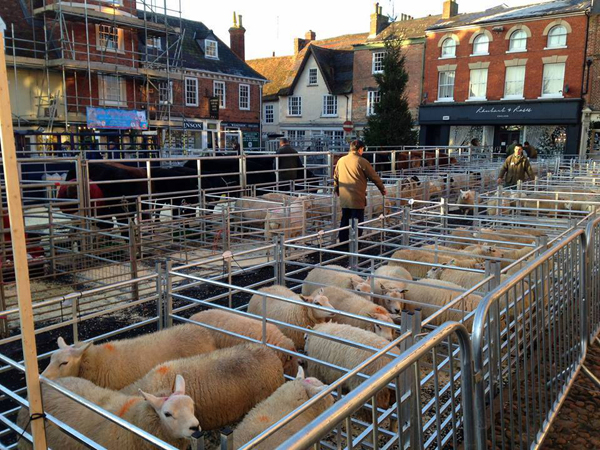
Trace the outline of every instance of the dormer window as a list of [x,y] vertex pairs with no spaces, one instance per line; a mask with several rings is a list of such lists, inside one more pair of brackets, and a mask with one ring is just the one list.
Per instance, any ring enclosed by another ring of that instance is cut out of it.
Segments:
[[208,39],[205,39],[205,54],[206,58],[217,59],[218,59],[218,45],[217,41],[212,40]]

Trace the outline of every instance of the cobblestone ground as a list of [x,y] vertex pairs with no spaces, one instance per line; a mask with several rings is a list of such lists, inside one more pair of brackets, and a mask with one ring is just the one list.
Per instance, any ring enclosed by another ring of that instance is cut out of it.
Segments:
[[[600,449],[600,392],[589,380],[586,376],[580,373],[570,391],[544,442],[542,450],[567,449],[571,450],[580,449]],[[588,350],[586,365],[588,369],[600,378],[600,346],[595,342]]]

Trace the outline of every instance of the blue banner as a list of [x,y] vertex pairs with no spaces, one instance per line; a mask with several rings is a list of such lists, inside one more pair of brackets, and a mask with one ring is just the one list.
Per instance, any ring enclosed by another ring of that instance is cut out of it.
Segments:
[[121,129],[148,130],[148,125],[146,111],[130,110],[111,108],[86,107],[87,128],[112,129]]

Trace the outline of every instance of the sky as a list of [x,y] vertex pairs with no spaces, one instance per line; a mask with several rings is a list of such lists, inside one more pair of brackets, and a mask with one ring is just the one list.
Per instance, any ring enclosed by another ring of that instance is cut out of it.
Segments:
[[[243,25],[246,30],[246,59],[252,59],[272,56],[273,52],[278,56],[293,54],[293,38],[303,37],[308,30],[314,30],[318,39],[369,31],[370,16],[374,11],[374,0],[224,0],[209,2],[205,0],[181,0],[182,16],[186,18],[203,22],[207,26],[225,43],[229,45],[229,35],[228,30],[232,25],[234,11],[243,16]],[[416,17],[438,14],[442,12],[442,0],[379,0],[385,14],[406,14]],[[458,0],[459,13],[483,10],[501,4],[502,0]],[[536,0],[503,0],[508,6],[515,6],[536,3]]]

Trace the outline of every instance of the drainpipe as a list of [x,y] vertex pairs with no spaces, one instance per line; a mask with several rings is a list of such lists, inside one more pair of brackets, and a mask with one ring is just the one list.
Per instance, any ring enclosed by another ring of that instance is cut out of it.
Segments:
[[[588,136],[591,124],[591,115],[592,111],[587,104],[588,102],[584,100],[586,104],[582,109],[581,128],[579,155],[580,158],[585,158],[587,151]],[[592,59],[588,64],[587,52],[589,39],[589,33],[591,16],[590,11],[586,11],[586,15],[588,19],[586,26],[585,51],[584,74],[582,78],[581,97],[584,98],[584,95],[588,95],[589,82],[591,65],[593,61]]]

